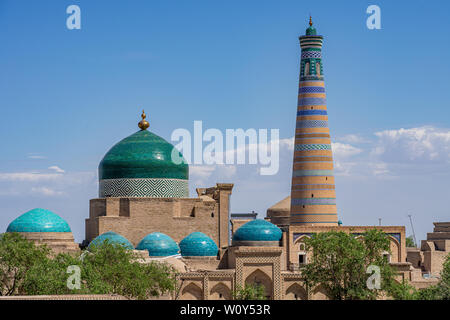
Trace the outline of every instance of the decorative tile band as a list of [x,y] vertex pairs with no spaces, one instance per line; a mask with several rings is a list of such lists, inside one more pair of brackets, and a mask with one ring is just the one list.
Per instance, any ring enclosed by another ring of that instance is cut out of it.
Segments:
[[297,116],[317,115],[327,115],[327,111],[325,110],[302,110],[297,112]]
[[313,58],[317,58],[320,59],[322,57],[321,52],[322,51],[302,51],[301,55],[301,59]]
[[324,120],[300,120],[302,121],[298,121],[296,125],[297,125],[297,129],[306,128],[312,128],[316,127],[327,128],[328,126],[328,121]]
[[315,150],[331,150],[331,145],[329,144],[299,144],[295,145],[294,151],[298,151]]
[[336,199],[334,198],[299,198],[295,199],[292,199],[291,201],[291,205],[335,205],[336,203]]
[[298,99],[298,106],[310,105],[314,106],[315,105],[326,105],[326,98],[302,98]]
[[306,93],[325,93],[325,89],[324,87],[316,86],[312,86],[308,87],[306,86],[304,87],[300,87],[299,90],[299,94]]
[[138,178],[134,179],[125,178],[123,179],[104,179],[99,181],[99,195],[101,198],[108,197],[146,197],[169,198],[184,198],[189,196],[188,187],[188,180],[174,179],[143,178],[141,179]]
[[293,177],[312,176],[333,176],[333,170],[294,170],[293,173]]

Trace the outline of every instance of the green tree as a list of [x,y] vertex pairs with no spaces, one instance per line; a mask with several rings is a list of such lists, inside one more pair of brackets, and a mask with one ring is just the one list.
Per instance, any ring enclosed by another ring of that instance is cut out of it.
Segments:
[[[44,245],[36,245],[32,242],[25,239],[18,234],[6,233],[0,239],[0,294],[5,295],[19,294],[24,295],[96,294],[116,294],[135,299],[146,299],[173,291],[175,287],[175,272],[173,268],[166,264],[156,262],[148,263],[141,263],[133,251],[127,250],[122,246],[110,243],[106,241],[88,251],[76,254],[61,253],[57,255],[52,254],[49,248]],[[69,266],[79,266],[81,271],[81,284],[79,289],[69,289],[66,282],[71,274],[67,273]]]
[[17,233],[3,233],[0,238],[0,295],[4,295],[7,296],[16,294],[22,291],[22,287],[29,270],[39,265],[47,263],[49,252],[50,254],[50,249],[44,245],[35,245],[34,243],[27,240]]
[[407,236],[405,240],[406,242],[406,247],[416,247],[415,243],[412,236],[408,236],[408,238]]
[[416,299],[421,300],[450,300],[450,253],[444,261],[443,268],[440,274],[441,278],[437,285],[431,286],[427,288],[423,289],[417,290],[416,295]]
[[[302,268],[302,272],[308,287],[322,286],[331,299],[340,300],[363,299],[375,299],[385,292],[390,292],[401,289],[394,279],[394,272],[383,254],[390,251],[390,242],[386,234],[380,230],[372,229],[363,234],[361,238],[356,238],[354,235],[335,231],[318,233],[305,240],[305,248],[312,255],[309,263]],[[380,290],[369,289],[367,283],[370,274],[366,273],[370,264],[379,267],[381,277]]]
[[234,292],[233,297],[236,300],[266,300],[265,293],[265,289],[263,285],[259,284],[253,284],[249,285],[245,284],[244,288],[239,288]]

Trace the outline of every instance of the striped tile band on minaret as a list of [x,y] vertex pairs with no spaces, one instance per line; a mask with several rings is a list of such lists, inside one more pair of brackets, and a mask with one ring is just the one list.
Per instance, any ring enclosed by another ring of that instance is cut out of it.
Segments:
[[295,142],[291,194],[291,204],[290,225],[337,225],[337,214],[330,132],[328,126],[328,121],[321,52],[323,37],[317,35],[310,19],[310,26],[306,31],[306,35],[299,38],[301,49],[301,62]]

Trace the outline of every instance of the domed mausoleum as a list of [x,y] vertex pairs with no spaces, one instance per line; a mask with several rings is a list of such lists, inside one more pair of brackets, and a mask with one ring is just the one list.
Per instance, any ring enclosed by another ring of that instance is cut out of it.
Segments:
[[193,232],[183,239],[179,244],[180,248],[180,252],[183,257],[201,257],[212,256],[216,257],[218,253],[218,248],[215,242],[208,236],[201,232]]
[[71,251],[79,251],[79,246],[74,241],[73,235],[67,222],[56,214],[49,210],[39,208],[35,208],[23,214],[10,223],[7,228],[7,232],[16,232],[28,239],[40,243],[44,243],[50,245],[56,252]]
[[92,249],[94,246],[99,245],[106,241],[110,243],[120,245],[129,250],[134,250],[134,248],[132,244],[124,237],[117,233],[112,231],[108,231],[108,232],[102,234],[97,237],[92,241],[90,243],[88,247],[88,249]]
[[265,220],[258,219],[246,223],[239,228],[234,234],[232,240],[233,246],[279,246],[279,243],[282,237],[282,232],[280,228],[273,224]]
[[181,153],[169,142],[147,130],[149,126],[146,115],[143,111],[139,125],[139,131],[122,140],[110,149],[99,164],[99,199],[90,199],[90,208],[89,217],[86,221],[86,237],[84,243],[86,245],[98,236],[109,231],[113,231],[123,236],[131,242],[133,246],[137,246],[144,237],[150,233],[163,231],[177,243],[194,231],[202,232],[211,238],[219,247],[228,245],[229,237],[229,200],[233,184],[224,183],[208,188],[196,188],[198,197],[189,198],[188,189],[189,168]]
[[171,144],[157,135],[147,130],[148,126],[144,112],[140,124],[141,130],[120,141],[107,152],[99,166],[99,197],[172,197],[177,198],[188,197],[188,180],[189,172],[188,165],[179,151]]
[[165,234],[158,232],[154,232],[147,235],[141,240],[136,248],[138,250],[147,250],[150,257],[161,257],[170,256],[178,254],[180,249],[176,242],[171,238]]

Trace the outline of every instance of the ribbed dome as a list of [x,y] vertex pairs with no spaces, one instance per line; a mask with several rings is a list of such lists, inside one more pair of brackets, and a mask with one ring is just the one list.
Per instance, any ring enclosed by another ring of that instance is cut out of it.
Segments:
[[269,222],[261,219],[257,219],[244,224],[234,233],[233,237],[233,241],[279,241],[282,236],[282,232],[280,228]]
[[71,232],[71,229],[66,221],[56,214],[46,209],[36,208],[25,213],[10,223],[7,229],[7,232]]
[[132,250],[134,249],[133,245],[124,237],[119,234],[112,231],[108,231],[108,232],[102,234],[98,236],[93,240],[89,243],[88,250],[92,249],[93,247],[101,244],[106,241],[113,244],[122,245],[125,249]]
[[149,252],[149,256],[158,257],[175,255],[179,253],[179,247],[174,240],[165,234],[158,232],[154,232],[146,236],[141,240],[136,248],[138,250],[146,250]]
[[181,241],[179,245],[180,247],[180,251],[182,256],[217,256],[218,248],[215,242],[209,237],[205,234],[201,232],[193,232],[186,237]]
[[[185,163],[177,164],[172,161],[172,154],[174,146],[162,138],[146,130],[141,130],[120,141],[109,150],[104,157],[99,166],[99,179],[136,178],[160,178],[183,179],[188,179],[188,165]],[[182,157],[181,153],[176,153]]]

